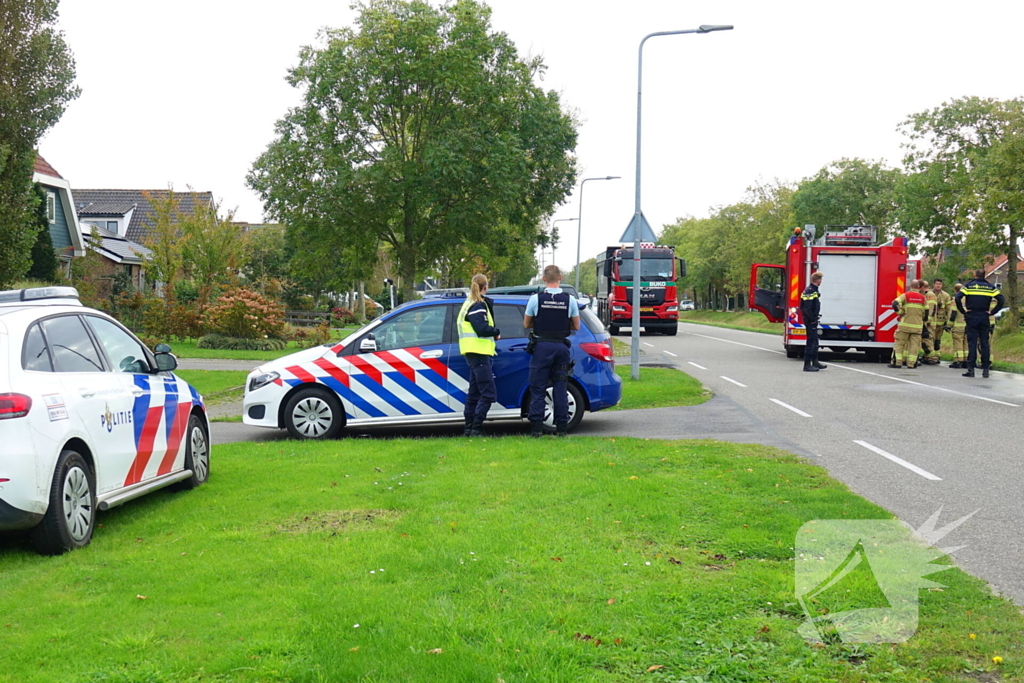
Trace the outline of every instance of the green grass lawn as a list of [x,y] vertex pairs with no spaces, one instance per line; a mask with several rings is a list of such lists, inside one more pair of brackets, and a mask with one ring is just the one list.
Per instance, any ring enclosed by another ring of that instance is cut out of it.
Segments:
[[703,324],[727,328],[783,335],[782,323],[771,323],[761,313],[741,312],[728,312],[708,310],[680,311],[679,318],[680,322]]
[[[310,341],[289,341],[286,349],[275,351],[228,350],[214,349],[202,349],[196,348],[196,339],[168,343],[172,348],[172,352],[179,358],[202,358],[248,360],[273,360],[306,348],[310,348],[316,344]],[[354,329],[338,329],[332,331],[332,340],[337,341],[345,338],[354,331]]]
[[175,374],[179,375],[200,392],[204,397],[219,394],[232,389],[243,388],[248,372],[244,371],[200,370],[175,370]]
[[623,393],[621,402],[611,410],[627,410],[631,409],[697,405],[710,399],[712,395],[700,382],[689,375],[677,369],[640,367],[640,381],[634,381],[631,377],[631,368],[627,365],[620,365],[615,368],[616,373],[623,379]]
[[783,681],[1020,681],[1024,672],[1024,617],[980,582],[953,568],[937,575],[945,589],[922,592],[918,633],[905,644],[809,646],[795,631],[802,620],[793,595],[795,535],[809,519],[888,518],[887,514],[796,457],[766,447],[709,442],[582,438],[563,440],[509,437],[485,439],[344,440],[326,443],[248,443],[214,448],[210,483],[190,493],[159,492],[100,515],[101,528],[89,548],[57,558],[40,558],[7,538],[0,546],[0,682],[93,683],[400,681],[686,682]]

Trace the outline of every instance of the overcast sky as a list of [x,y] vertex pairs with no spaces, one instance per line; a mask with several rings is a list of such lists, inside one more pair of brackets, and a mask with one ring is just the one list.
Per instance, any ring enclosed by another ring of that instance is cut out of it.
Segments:
[[[733,32],[652,38],[644,50],[643,210],[655,231],[683,216],[707,216],[711,208],[740,201],[746,188],[757,181],[798,181],[843,156],[899,163],[902,138],[895,129],[907,116],[968,94],[1005,99],[1023,95],[1020,43],[1024,4],[1016,0],[927,1],[651,0],[492,0],[494,29],[507,33],[525,54],[542,55],[548,69],[542,86],[558,91],[581,121],[579,144],[580,177],[619,175],[621,180],[587,182],[583,218],[582,259],[618,241],[633,213],[636,130],[637,48],[641,38],[650,32],[694,28],[701,24],[734,24]],[[247,170],[273,137],[273,125],[299,97],[283,80],[301,45],[314,43],[319,27],[351,25],[354,14],[345,1],[179,0],[169,4],[121,0],[64,0],[59,23],[75,56],[82,95],[41,143],[41,154],[76,188],[193,189],[212,192],[243,221],[260,222],[263,206],[243,182]],[[568,270],[575,262],[576,223],[563,222],[556,260]],[[577,217],[579,191],[553,217]]]

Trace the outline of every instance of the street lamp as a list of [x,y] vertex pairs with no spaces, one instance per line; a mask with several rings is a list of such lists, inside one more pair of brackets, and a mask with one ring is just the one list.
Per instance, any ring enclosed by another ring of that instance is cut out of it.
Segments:
[[631,378],[639,381],[639,349],[641,261],[640,249],[642,216],[641,205],[641,123],[642,65],[643,47],[647,40],[653,37],[696,33],[700,34],[734,29],[732,25],[702,25],[696,29],[681,30],[651,33],[644,37],[639,44],[638,55],[637,123],[636,146],[635,199],[633,265],[633,292],[631,330]]
[[580,291],[580,256],[583,196],[583,190],[586,182],[593,180],[609,180],[620,179],[620,176],[606,176],[604,177],[593,177],[584,179],[580,184],[580,188],[578,220],[577,256],[575,270],[575,287],[578,294]]
[[560,219],[556,219],[552,222],[551,226],[552,236],[552,264],[556,263],[555,262],[555,249],[556,241],[555,234],[554,225],[559,222],[568,222],[577,221],[579,218],[562,218]]

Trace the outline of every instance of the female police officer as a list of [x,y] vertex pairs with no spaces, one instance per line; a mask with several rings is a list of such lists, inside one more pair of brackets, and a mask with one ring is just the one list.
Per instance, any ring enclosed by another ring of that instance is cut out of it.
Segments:
[[460,353],[465,356],[470,369],[470,381],[464,411],[465,425],[464,436],[483,436],[482,425],[490,406],[496,399],[496,389],[491,360],[496,354],[496,342],[500,337],[500,331],[494,326],[493,303],[484,295],[488,287],[488,279],[482,274],[475,274],[472,279],[470,292],[458,315],[457,322]]

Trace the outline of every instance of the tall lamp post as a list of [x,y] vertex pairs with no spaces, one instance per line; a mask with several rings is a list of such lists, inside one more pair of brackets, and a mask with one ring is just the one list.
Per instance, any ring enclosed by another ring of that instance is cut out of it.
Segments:
[[607,176],[603,177],[593,177],[584,179],[580,184],[580,189],[578,219],[577,256],[575,270],[575,287],[578,294],[580,291],[580,268],[582,212],[583,202],[583,191],[586,182],[593,180],[609,180],[620,179],[620,176]]
[[639,351],[641,260],[641,230],[642,222],[641,199],[641,135],[642,65],[643,47],[647,40],[653,37],[696,33],[701,34],[734,29],[732,25],[702,25],[696,29],[681,30],[651,33],[644,37],[639,44],[638,55],[637,123],[636,144],[635,199],[633,261],[633,292],[631,330],[631,378],[639,381]]
[[562,218],[560,219],[556,219],[552,222],[551,226],[552,234],[552,264],[556,263],[555,262],[555,249],[556,241],[555,237],[554,228],[555,224],[559,222],[568,222],[577,221],[579,218]]

